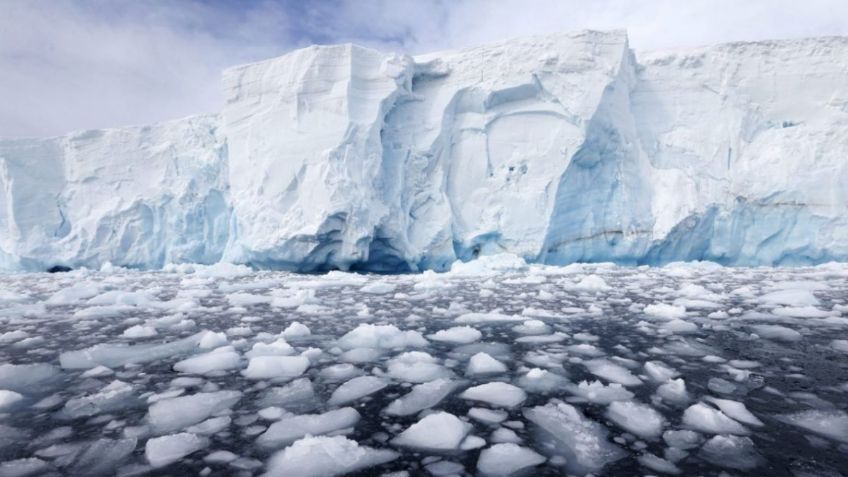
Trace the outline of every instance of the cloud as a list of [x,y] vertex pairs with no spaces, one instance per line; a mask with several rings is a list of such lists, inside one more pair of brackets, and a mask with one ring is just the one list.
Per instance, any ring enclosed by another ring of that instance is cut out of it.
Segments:
[[627,28],[634,49],[650,49],[693,46],[728,41],[848,34],[848,2],[841,0],[562,0],[337,0],[310,1],[286,0],[232,1],[216,0],[77,0],[3,0],[0,13],[0,136],[41,136],[81,129],[145,123],[221,109],[222,97],[219,82],[220,71],[227,66],[276,56],[292,49],[314,43],[354,42],[390,51],[417,53],[468,46],[519,36],[571,30]]

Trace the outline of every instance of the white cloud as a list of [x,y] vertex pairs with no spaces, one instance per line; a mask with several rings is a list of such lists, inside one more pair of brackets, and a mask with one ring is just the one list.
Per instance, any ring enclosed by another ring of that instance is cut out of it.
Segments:
[[848,34],[848,2],[841,0],[441,0],[366,0],[297,2],[293,0],[233,2],[143,0],[122,2],[103,0],[3,0],[0,11],[0,136],[46,135],[87,128],[146,123],[220,108],[222,100],[218,79],[222,67],[273,56],[310,42],[330,43],[351,41],[389,50],[416,53],[485,43],[511,37],[589,28],[600,29],[627,28],[634,49],[685,47],[729,41]]

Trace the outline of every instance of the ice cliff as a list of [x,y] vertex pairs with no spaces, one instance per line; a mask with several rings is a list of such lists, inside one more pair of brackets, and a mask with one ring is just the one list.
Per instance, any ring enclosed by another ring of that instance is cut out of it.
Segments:
[[478,48],[412,57],[350,45],[312,46],[268,61],[232,68],[223,74],[228,99],[222,113],[141,127],[82,132],[52,139],[0,139],[0,270],[42,270],[54,265],[98,267],[104,263],[152,269],[174,262],[231,262],[304,271],[339,269],[399,271],[446,268],[453,260],[506,251],[538,262],[610,261],[631,264],[700,259],[735,265],[803,264],[848,259],[848,38],[833,38],[730,44],[685,51],[633,53],[624,32],[587,32],[511,40]]

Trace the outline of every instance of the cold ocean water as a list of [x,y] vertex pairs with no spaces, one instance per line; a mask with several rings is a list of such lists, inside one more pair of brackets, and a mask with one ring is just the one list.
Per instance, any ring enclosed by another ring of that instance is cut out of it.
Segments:
[[727,268],[705,263],[633,268],[610,265],[528,266],[515,257],[497,256],[455,266],[450,273],[381,276],[332,272],[321,276],[255,271],[232,265],[170,267],[154,273],[113,269],[52,274],[5,274],[0,283],[0,476],[13,475],[537,475],[697,475],[848,476],[848,265],[830,264],[805,268]]

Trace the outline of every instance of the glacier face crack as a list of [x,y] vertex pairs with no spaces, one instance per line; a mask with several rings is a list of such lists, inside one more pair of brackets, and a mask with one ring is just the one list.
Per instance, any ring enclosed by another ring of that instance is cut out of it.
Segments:
[[624,264],[659,264],[680,260],[712,260],[727,265],[796,265],[848,259],[848,115],[842,98],[848,97],[848,38],[830,38],[730,44],[675,52],[633,53],[623,31],[590,31],[517,39],[470,49],[409,57],[351,45],[313,46],[270,60],[226,70],[223,80],[228,97],[222,112],[147,126],[91,131],[44,139],[0,139],[0,270],[45,270],[53,266],[99,267],[106,263],[150,270],[172,263],[242,262],[256,267],[313,272],[336,269],[393,272],[447,269],[452,261],[505,251],[542,263],[615,261]]

